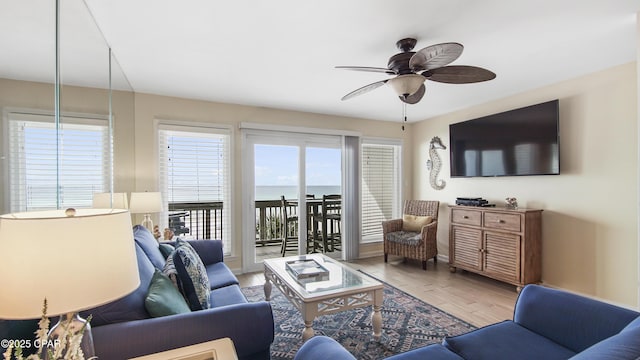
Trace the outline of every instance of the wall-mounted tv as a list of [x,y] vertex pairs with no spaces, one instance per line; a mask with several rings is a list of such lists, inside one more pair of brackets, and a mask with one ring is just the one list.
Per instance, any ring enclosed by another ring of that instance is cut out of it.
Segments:
[[451,177],[481,177],[535,175],[556,175],[560,173],[559,137],[559,100],[553,100],[548,102],[508,111],[450,125],[450,165]]

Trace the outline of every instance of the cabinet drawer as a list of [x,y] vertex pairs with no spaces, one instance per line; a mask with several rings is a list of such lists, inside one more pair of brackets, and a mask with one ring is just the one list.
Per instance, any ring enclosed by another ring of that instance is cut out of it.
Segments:
[[488,228],[497,229],[507,230],[511,231],[520,232],[521,230],[521,215],[519,214],[498,213],[494,212],[484,212],[484,227]]
[[480,211],[460,209],[452,209],[452,217],[451,221],[454,223],[473,225],[477,226],[481,226],[481,222],[482,214]]

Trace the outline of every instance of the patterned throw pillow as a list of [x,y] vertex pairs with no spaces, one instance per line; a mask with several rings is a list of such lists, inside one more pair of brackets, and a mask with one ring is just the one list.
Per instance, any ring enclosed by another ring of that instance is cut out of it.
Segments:
[[162,270],[162,273],[169,278],[178,289],[180,289],[181,288],[179,284],[178,277],[178,273],[175,267],[173,258],[175,253],[175,248],[174,251],[168,256],[166,260],[165,265]]
[[180,288],[191,309],[195,311],[210,308],[210,285],[206,269],[201,259],[193,247],[183,240],[178,240],[172,259],[177,273],[179,289]]

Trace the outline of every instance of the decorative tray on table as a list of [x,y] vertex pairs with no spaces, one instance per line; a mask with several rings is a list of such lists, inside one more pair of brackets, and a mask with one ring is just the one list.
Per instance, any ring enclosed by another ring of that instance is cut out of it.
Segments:
[[329,278],[329,271],[325,267],[321,265],[313,259],[299,259],[299,260],[286,261],[286,267],[296,280],[302,280],[325,280]]

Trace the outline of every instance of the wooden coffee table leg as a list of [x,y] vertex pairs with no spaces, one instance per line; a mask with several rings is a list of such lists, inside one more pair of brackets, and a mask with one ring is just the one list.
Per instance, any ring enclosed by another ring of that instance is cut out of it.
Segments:
[[316,314],[315,309],[317,309],[317,304],[313,303],[303,303],[301,309],[301,313],[304,320],[305,327],[302,334],[303,341],[307,340],[314,336],[314,331],[312,327]]
[[381,337],[382,323],[382,317],[381,312],[382,306],[383,290],[376,290],[374,296],[374,301],[372,317],[373,336],[375,341],[379,341]]
[[311,320],[306,320],[304,321],[305,325],[305,329],[303,330],[302,337],[303,341],[305,342],[309,339],[313,337],[315,332],[314,331],[312,327],[313,323],[313,319]]
[[266,301],[270,301],[271,292],[272,288],[272,285],[269,279],[266,275],[266,272],[265,275],[265,282],[263,287],[265,295],[265,299]]

